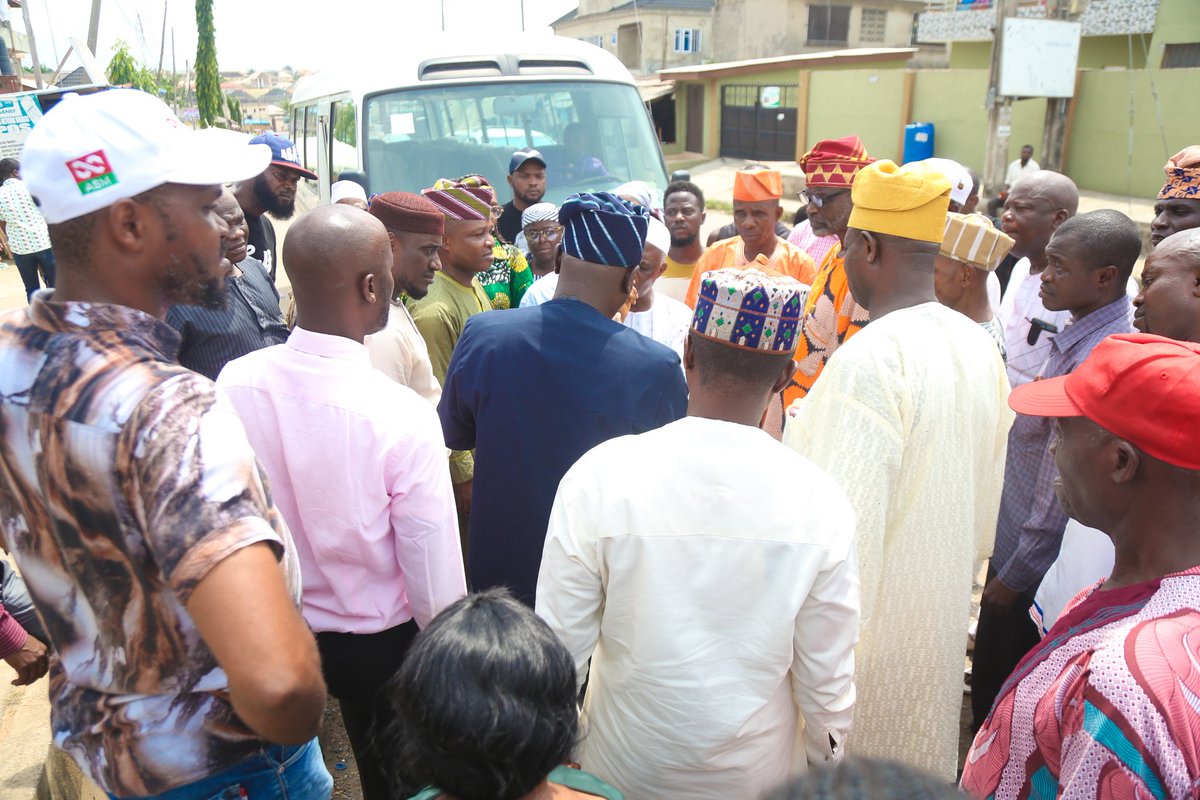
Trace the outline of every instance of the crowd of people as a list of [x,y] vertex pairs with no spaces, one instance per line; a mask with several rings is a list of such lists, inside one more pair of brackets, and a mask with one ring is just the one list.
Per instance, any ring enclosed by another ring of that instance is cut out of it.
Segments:
[[[546,203],[554,173],[531,147],[512,154],[507,204],[483,175],[445,177],[416,195],[336,181],[329,202],[295,218],[280,241],[270,219],[291,219],[304,169],[287,138],[187,130],[157,98],[130,89],[66,98],[34,128],[12,177],[45,219],[55,283],[0,320],[0,542],[20,571],[0,557],[0,653],[26,685],[48,673],[54,743],[112,798],[330,797],[333,785],[316,738],[330,696],[338,701],[366,800],[605,798],[1193,797],[1200,782],[1200,672],[1200,453],[1192,434],[1200,414],[1200,145],[1168,161],[1141,283],[1132,277],[1143,246],[1137,225],[1115,209],[1079,214],[1075,183],[1024,158],[1004,196],[999,227],[979,212],[979,178],[946,158],[900,165],[871,157],[857,135],[817,142],[803,157],[802,217],[782,228],[782,175],[761,165],[738,171],[733,188],[733,231],[704,246],[705,193],[690,181],[672,182],[661,196],[638,182]],[[970,644],[974,747],[959,761],[964,657]],[[976,627],[971,626],[973,582],[989,558]],[[294,308],[282,310],[274,272],[290,279]]]

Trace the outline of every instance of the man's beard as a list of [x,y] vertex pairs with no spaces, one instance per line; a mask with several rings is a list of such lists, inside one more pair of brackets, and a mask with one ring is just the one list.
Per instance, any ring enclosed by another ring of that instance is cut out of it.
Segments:
[[190,277],[182,269],[178,257],[172,255],[171,263],[165,274],[165,294],[172,304],[197,306],[210,310],[223,310],[227,304],[227,295],[224,284],[224,279],[217,277],[206,280],[196,277],[203,273],[199,258],[195,253],[190,256],[194,272]]
[[533,205],[541,202],[546,194],[544,188],[540,193],[528,192],[520,195],[520,200],[527,205]]
[[253,190],[256,198],[268,213],[280,220],[288,220],[295,214],[295,200],[283,204],[271,190],[264,175],[260,174],[253,183]]
[[697,241],[698,236],[689,234],[683,237],[676,237],[673,233],[670,240],[672,247],[688,247]]

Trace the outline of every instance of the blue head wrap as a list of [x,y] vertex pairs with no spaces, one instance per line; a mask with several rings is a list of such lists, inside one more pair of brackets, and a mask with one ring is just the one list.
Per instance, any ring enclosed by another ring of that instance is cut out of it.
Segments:
[[565,253],[586,262],[628,268],[636,267],[641,261],[645,244],[650,213],[643,207],[636,207],[608,192],[575,194],[569,197],[559,209],[559,221],[565,228],[563,246]]

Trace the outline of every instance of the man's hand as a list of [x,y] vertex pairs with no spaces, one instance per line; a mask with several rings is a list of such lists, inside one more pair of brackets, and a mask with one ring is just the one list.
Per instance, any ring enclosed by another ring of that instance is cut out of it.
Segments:
[[21,648],[3,659],[17,672],[17,678],[10,683],[15,686],[22,686],[32,684],[45,675],[48,670],[48,659],[46,646],[32,635],[27,635],[26,642]]
[[1013,609],[1014,605],[1021,596],[1020,592],[1005,585],[998,577],[994,577],[986,586],[983,592],[980,605],[992,613],[999,614],[1009,614]]

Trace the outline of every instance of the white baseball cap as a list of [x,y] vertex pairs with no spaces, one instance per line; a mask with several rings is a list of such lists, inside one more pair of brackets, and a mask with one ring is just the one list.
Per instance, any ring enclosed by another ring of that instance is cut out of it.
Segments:
[[116,89],[85,95],[68,94],[36,124],[26,140],[21,158],[22,177],[48,223],[55,224],[78,218],[166,183],[198,185],[218,184],[247,179],[265,171],[272,155],[268,145],[248,145],[249,137],[222,129],[193,130],[185,126],[162,100],[139,90]]
[[952,201],[957,203],[961,206],[965,204],[971,194],[974,184],[970,174],[964,166],[957,162],[949,159],[935,157],[926,159],[921,163],[925,164],[928,168],[945,176],[951,182],[951,189],[950,196]]

